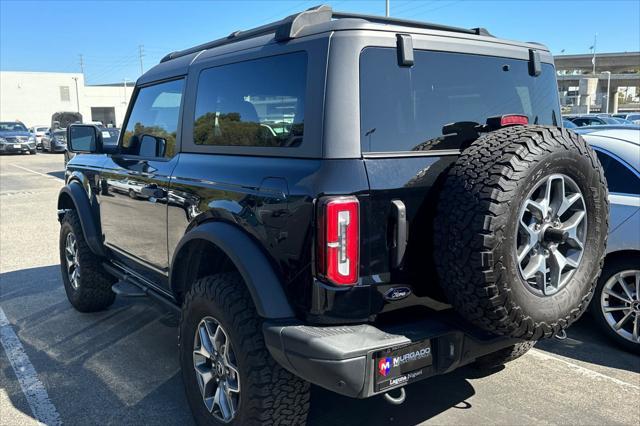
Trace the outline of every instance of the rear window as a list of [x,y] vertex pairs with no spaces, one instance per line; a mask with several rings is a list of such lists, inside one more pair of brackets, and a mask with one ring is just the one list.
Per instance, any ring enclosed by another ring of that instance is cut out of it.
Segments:
[[303,52],[258,59],[204,70],[200,74],[197,93],[194,129],[194,142],[199,145],[277,147],[296,147],[302,143],[304,123],[304,103],[305,99],[307,55]]
[[415,61],[413,67],[402,67],[398,65],[396,48],[365,48],[360,59],[361,115],[361,143],[363,152],[382,152],[451,149],[457,149],[463,141],[459,138],[444,137],[442,130],[444,125],[456,122],[475,122],[483,125],[488,117],[506,114],[525,114],[531,124],[559,125],[560,116],[555,73],[553,65],[542,63],[542,72],[537,78],[528,74],[529,61],[456,53],[415,50]]

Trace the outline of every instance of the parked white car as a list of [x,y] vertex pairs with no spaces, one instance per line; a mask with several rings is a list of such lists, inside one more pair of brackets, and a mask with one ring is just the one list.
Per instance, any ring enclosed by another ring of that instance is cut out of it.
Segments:
[[614,341],[632,351],[640,353],[640,130],[620,127],[609,128],[600,126],[598,127],[573,129],[583,136],[596,152],[603,167],[609,190],[610,211],[609,236],[604,267],[591,303],[591,310],[601,327]]
[[46,135],[49,131],[49,126],[43,125],[36,125],[38,126],[34,126],[29,129],[30,131],[34,136],[36,140],[36,147],[40,149],[42,148],[42,140]]

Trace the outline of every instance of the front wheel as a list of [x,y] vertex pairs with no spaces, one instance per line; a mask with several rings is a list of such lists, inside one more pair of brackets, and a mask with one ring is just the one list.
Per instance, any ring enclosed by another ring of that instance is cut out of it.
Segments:
[[93,312],[103,310],[110,306],[115,301],[115,295],[110,288],[116,280],[102,269],[100,258],[93,253],[86,243],[79,218],[76,211],[70,210],[65,213],[61,223],[59,247],[62,278],[68,299],[75,309],[81,312]]
[[596,288],[595,294],[591,304],[591,311],[603,332],[620,346],[635,353],[640,353],[640,266],[640,259],[631,257],[614,259],[606,262]]
[[250,296],[241,277],[233,272],[205,277],[196,281],[185,297],[182,311],[180,329],[180,360],[184,385],[189,403],[196,422],[201,425],[235,424],[239,425],[278,424],[305,424],[309,406],[309,384],[284,369],[276,363],[267,350],[262,333],[262,321],[256,311]]

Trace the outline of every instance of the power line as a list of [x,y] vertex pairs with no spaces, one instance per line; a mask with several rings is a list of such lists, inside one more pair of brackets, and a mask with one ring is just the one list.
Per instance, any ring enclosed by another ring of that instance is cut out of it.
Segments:
[[143,45],[139,45],[139,51],[140,69],[140,73],[141,75],[144,74],[143,58],[144,56],[144,47]]

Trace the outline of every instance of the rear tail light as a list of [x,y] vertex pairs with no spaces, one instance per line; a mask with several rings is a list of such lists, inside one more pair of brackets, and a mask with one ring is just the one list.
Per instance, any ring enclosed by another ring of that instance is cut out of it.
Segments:
[[506,114],[508,115],[497,116],[491,117],[487,119],[486,124],[491,128],[495,129],[507,126],[520,125],[528,125],[528,118],[526,115],[512,114]]
[[523,115],[505,115],[501,117],[501,126],[520,125],[527,125],[528,123],[528,117]]
[[356,197],[332,197],[324,199],[319,203],[318,226],[317,271],[320,275],[337,285],[353,285],[357,283],[359,272],[359,203]]

